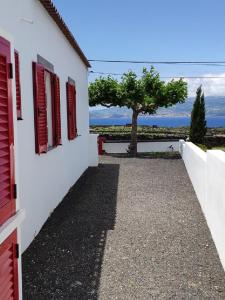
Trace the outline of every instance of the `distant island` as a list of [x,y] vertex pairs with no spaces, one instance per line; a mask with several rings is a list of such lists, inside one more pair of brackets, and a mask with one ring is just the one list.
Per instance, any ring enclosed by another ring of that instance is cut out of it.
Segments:
[[[190,117],[193,105],[195,98],[193,97],[188,99],[184,104],[178,104],[172,107],[164,108],[160,108],[154,116],[159,117]],[[116,119],[131,118],[132,111],[124,107],[121,108],[117,107],[112,107],[110,108],[106,108],[95,110],[90,110],[90,119]],[[225,116],[225,97],[205,97],[206,111],[206,117],[218,117]],[[149,116],[144,116],[147,117]]]

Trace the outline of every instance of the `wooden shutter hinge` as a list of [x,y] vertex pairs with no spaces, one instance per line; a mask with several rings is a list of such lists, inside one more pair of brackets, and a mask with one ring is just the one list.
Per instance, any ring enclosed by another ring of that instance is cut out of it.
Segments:
[[17,184],[14,184],[13,190],[14,198],[15,199],[17,199]]
[[18,242],[15,246],[15,253],[17,260],[19,257],[19,253],[20,255],[19,250],[19,245]]
[[13,79],[13,64],[11,63],[9,63],[9,79]]

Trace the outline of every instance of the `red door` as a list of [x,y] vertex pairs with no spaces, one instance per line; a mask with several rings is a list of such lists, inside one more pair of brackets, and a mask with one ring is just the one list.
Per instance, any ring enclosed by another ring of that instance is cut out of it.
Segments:
[[0,37],[0,226],[15,213],[14,185],[15,184],[14,175],[14,148],[13,125],[12,100],[12,93],[10,75],[10,65],[11,61],[10,48],[10,43],[4,39]]
[[18,257],[17,251],[18,253],[17,244],[17,234],[15,230],[0,246],[0,300],[17,300],[18,298],[18,276],[17,255]]
[[[11,66],[10,43],[4,39],[0,37],[0,226],[4,223],[14,214],[16,209],[14,195],[15,182],[14,173],[14,148],[13,125],[12,98],[11,75]],[[10,300],[8,299],[17,300],[18,298],[18,267],[17,256],[18,258],[17,249],[17,234],[15,230],[0,246],[0,300]]]

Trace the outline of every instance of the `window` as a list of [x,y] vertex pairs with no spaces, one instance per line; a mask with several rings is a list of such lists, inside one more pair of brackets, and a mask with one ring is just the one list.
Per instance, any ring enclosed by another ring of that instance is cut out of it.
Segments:
[[36,153],[40,154],[45,153],[50,149],[59,145],[61,145],[61,127],[60,104],[60,86],[59,77],[51,71],[41,64],[33,63],[34,95],[34,107],[35,125],[35,129]]
[[18,120],[22,120],[22,112],[21,97],[21,93],[20,76],[20,64],[19,53],[15,50],[14,54],[15,60],[15,71],[16,89],[16,98],[17,114],[17,118]]
[[76,92],[75,83],[70,80],[67,83],[67,111],[68,129],[68,139],[71,140],[75,139],[77,136],[77,130],[76,111]]

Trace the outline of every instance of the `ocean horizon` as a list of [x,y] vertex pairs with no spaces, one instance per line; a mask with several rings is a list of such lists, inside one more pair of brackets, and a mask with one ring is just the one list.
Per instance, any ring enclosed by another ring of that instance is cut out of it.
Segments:
[[[179,127],[190,126],[190,117],[160,117],[155,116],[151,117],[139,117],[138,121],[138,125],[147,126],[151,126],[155,125],[159,127]],[[105,126],[122,125],[131,124],[131,118],[90,118],[90,125],[93,126]],[[215,128],[218,127],[225,127],[225,116],[220,116],[216,117],[206,117],[207,123],[207,127]]]

